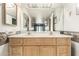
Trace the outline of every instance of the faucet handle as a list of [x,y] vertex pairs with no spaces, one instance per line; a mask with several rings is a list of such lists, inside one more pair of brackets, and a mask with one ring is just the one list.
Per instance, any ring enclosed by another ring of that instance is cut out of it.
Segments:
[[51,30],[50,33],[51,36],[53,34]]
[[30,35],[30,31],[29,30],[28,35]]

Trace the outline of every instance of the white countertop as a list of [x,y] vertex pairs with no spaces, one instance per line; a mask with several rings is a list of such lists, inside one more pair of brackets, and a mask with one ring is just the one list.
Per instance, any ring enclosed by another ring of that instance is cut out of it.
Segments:
[[9,38],[24,38],[33,37],[31,38],[36,37],[67,37],[71,38],[73,36],[68,35],[56,34],[29,34],[31,35],[25,34],[19,34],[15,35],[9,36]]

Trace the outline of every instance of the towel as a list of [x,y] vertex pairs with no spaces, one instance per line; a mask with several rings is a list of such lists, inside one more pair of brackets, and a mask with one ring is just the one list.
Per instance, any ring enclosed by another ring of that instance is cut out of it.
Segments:
[[6,43],[8,37],[6,33],[4,32],[0,32],[0,45],[2,45]]

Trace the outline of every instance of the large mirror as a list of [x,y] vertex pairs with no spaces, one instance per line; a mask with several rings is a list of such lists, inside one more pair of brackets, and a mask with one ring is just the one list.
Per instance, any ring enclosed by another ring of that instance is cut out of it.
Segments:
[[3,3],[3,11],[4,15],[3,13],[4,22],[3,23],[7,25],[17,25],[17,7],[15,3],[10,4],[12,3]]
[[26,13],[23,13],[23,23],[22,21],[23,25],[23,28],[27,30],[28,32],[29,30],[29,18]]
[[34,19],[34,17],[31,21],[32,31],[41,32],[48,32],[50,30],[49,27],[49,19],[40,18],[38,19]]

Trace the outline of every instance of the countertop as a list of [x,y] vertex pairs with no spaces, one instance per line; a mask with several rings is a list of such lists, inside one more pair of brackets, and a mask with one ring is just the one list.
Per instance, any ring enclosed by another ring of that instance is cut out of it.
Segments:
[[8,36],[10,38],[26,38],[30,37],[28,38],[33,37],[31,38],[38,37],[46,37],[44,38],[49,37],[62,37],[71,38],[73,37],[69,35],[57,34],[29,34],[31,35],[25,34],[18,34],[14,35]]

